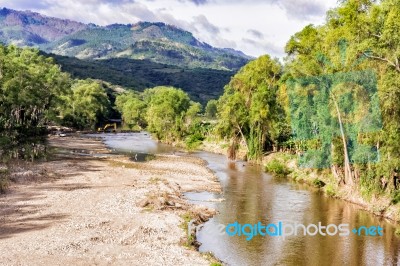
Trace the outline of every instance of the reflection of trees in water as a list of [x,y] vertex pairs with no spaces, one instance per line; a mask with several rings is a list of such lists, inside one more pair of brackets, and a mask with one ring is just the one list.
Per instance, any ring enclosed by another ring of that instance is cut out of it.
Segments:
[[394,228],[391,224],[377,218],[354,205],[338,200],[323,196],[314,191],[307,190],[307,187],[297,184],[289,184],[271,177],[262,173],[262,169],[252,165],[248,165],[243,169],[238,161],[237,163],[227,163],[226,168],[227,179],[224,191],[225,201],[219,205],[219,214],[216,218],[218,223],[226,225],[237,221],[241,224],[254,224],[260,222],[264,225],[280,221],[288,223],[316,224],[320,221],[322,226],[333,224],[338,225],[342,223],[349,224],[349,230],[363,226],[380,226],[384,228],[384,236],[362,236],[354,235],[351,231],[349,236],[304,236],[301,231],[298,236],[291,236],[284,239],[280,237],[257,236],[247,242],[244,236],[239,237],[219,238],[218,246],[214,250],[229,263],[255,264],[260,261],[267,265],[271,264],[282,265],[361,265],[365,264],[384,265],[395,265],[399,255],[400,241],[395,237]]
[[311,193],[311,205],[306,212],[303,213],[303,220],[298,222],[306,224],[318,224],[319,221],[324,226],[331,224],[338,225],[342,223],[349,224],[349,230],[363,226],[379,226],[383,227],[384,236],[360,236],[356,235],[351,232],[349,236],[303,236],[289,237],[285,242],[284,248],[281,250],[282,258],[278,263],[289,264],[293,263],[311,265],[322,265],[326,264],[337,265],[364,265],[368,264],[377,265],[395,265],[399,255],[399,240],[395,235],[393,226],[381,219],[371,216],[371,214],[361,210],[357,206],[334,199],[323,197],[316,193]]

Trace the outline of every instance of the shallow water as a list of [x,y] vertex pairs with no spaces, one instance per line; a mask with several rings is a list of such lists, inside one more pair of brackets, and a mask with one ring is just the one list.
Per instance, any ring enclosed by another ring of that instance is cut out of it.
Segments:
[[[223,188],[223,195],[216,195],[208,192],[196,193],[186,193],[186,197],[194,203],[216,207],[219,213],[204,225],[197,235],[198,241],[202,244],[199,251],[212,251],[219,259],[231,265],[400,265],[400,239],[394,235],[395,227],[383,219],[364,211],[352,204],[324,196],[317,190],[311,189],[307,186],[275,178],[263,172],[260,166],[250,165],[244,162],[229,162],[224,156],[205,152],[199,152],[191,155],[207,160],[209,168],[215,172],[219,179]],[[248,242],[245,236],[229,236],[221,230],[221,226],[236,222],[243,224],[270,223],[302,223],[306,225],[320,223],[324,225],[333,224],[338,225],[342,223],[349,224],[349,230],[363,226],[379,226],[383,228],[383,236],[372,236],[358,235],[351,233],[347,236],[323,236],[319,235],[311,236],[302,235],[285,237],[277,236],[256,236]],[[106,144],[111,148],[121,152],[150,154],[175,152],[173,148],[153,141],[147,133],[130,133],[126,134],[101,134]],[[222,197],[225,201],[217,202]]]
[[101,138],[107,147],[109,147],[115,153],[124,154],[130,156],[132,160],[142,162],[150,160],[154,158],[154,154],[170,154],[174,153],[176,149],[169,145],[162,144],[157,142],[152,139],[149,133],[145,132],[138,133],[117,133],[119,134],[111,133],[91,134],[85,135],[89,137],[94,137]]

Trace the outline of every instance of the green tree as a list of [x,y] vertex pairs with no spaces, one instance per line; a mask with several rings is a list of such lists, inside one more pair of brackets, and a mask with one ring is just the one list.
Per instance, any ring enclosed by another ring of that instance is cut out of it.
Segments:
[[61,112],[64,124],[82,129],[87,128],[94,129],[99,121],[106,119],[110,107],[110,103],[106,93],[101,83],[100,82],[87,79],[89,80],[77,80],[72,86],[70,94],[64,97],[65,105],[62,109]]
[[131,129],[137,126],[142,129],[146,127],[147,124],[145,119],[146,107],[146,103],[142,100],[140,95],[133,92],[130,92],[125,94],[119,95],[116,99],[116,107],[118,111],[122,114],[122,118],[125,124],[129,126]]
[[217,107],[218,101],[214,99],[211,99],[213,100],[208,101],[205,109],[205,113],[207,117],[211,119],[215,119],[217,114]]
[[53,60],[39,55],[38,50],[32,49],[23,49],[12,46],[7,47],[0,45],[0,130],[2,134],[10,137],[14,137],[40,134],[38,130],[46,124],[49,119],[53,119],[57,115],[54,111],[59,104],[60,96],[66,93],[70,80],[68,75],[61,72],[59,67],[53,63]]
[[247,155],[249,160],[260,160],[265,146],[270,146],[276,150],[280,133],[277,127],[279,120],[285,119],[284,111],[277,101],[278,82],[282,72],[281,65],[275,60],[266,55],[259,58],[249,63],[245,66],[233,77],[231,81],[225,88],[224,94],[219,100],[218,115],[219,121],[217,127],[217,131],[220,136],[227,138],[231,140],[230,157],[235,157],[235,151],[240,140],[244,144],[247,150]]
[[[340,3],[339,7],[329,11],[326,24],[319,27],[309,26],[293,36],[286,47],[288,54],[286,68],[293,78],[329,75],[342,72],[361,71],[371,70],[375,73],[378,84],[377,94],[369,95],[369,101],[365,101],[365,92],[353,82],[347,83],[332,89],[329,109],[319,108],[318,113],[329,112],[336,121],[332,120],[331,127],[340,128],[339,139],[332,139],[333,164],[342,161],[338,166],[343,167],[349,185],[359,181],[363,185],[373,184],[375,188],[392,190],[398,188],[400,165],[400,133],[399,80],[400,69],[399,60],[399,38],[400,23],[398,19],[400,12],[400,2],[396,0],[373,1],[365,0],[347,0]],[[373,146],[378,153],[379,163],[372,164],[361,158],[374,158],[372,149],[366,149],[366,144]],[[307,107],[307,100],[292,107],[299,108],[303,104],[302,109],[312,113],[317,111]],[[376,131],[378,125],[370,122],[377,121],[378,114],[382,115],[382,130]],[[303,95],[314,93],[312,87],[298,93]],[[312,121],[303,121],[302,126],[312,127]],[[355,144],[355,135],[360,142]],[[291,122],[301,124],[300,120]],[[365,79],[372,75],[364,75]]]
[[148,125],[148,130],[156,135],[157,138],[167,142],[171,142],[182,139],[186,134],[187,124],[191,122],[196,113],[198,113],[201,109],[199,104],[191,102],[188,94],[179,89],[171,87],[165,87],[161,86],[145,90],[143,94],[145,101],[147,105],[146,118]]

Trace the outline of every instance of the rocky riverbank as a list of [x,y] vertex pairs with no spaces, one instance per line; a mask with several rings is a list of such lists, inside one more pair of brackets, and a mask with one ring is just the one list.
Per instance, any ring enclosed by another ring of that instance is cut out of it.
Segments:
[[0,263],[8,265],[85,265],[91,264],[144,265],[210,265],[207,256],[183,245],[187,240],[185,229],[185,217],[191,217],[203,222],[213,215],[215,211],[203,207],[190,205],[183,196],[184,191],[208,191],[219,192],[221,188],[214,174],[206,168],[203,161],[196,158],[172,156],[158,156],[153,160],[146,162],[133,162],[127,157],[110,154],[102,143],[93,139],[69,137],[65,138],[53,137],[48,141],[55,153],[49,161],[37,163],[19,163],[12,166],[10,170],[13,182],[6,194],[0,196]]

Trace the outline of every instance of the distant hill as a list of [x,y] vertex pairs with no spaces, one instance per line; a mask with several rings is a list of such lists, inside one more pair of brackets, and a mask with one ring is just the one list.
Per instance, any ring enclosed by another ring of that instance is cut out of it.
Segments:
[[138,60],[123,58],[117,58],[101,60],[82,60],[74,58],[50,54],[55,60],[57,64],[61,65],[63,71],[68,72],[74,77],[83,79],[88,78],[99,79],[134,90],[141,91],[145,89],[161,85],[168,85],[180,88],[188,93],[192,100],[199,102],[205,105],[208,100],[217,98],[222,95],[224,86],[229,83],[230,79],[236,72],[219,70],[199,68],[191,69],[181,67],[155,63],[148,60]]
[[114,58],[145,59],[153,62],[192,68],[198,67],[225,70],[237,70],[249,61],[250,57],[236,50],[215,48],[198,40],[189,32],[168,24],[160,23],[140,22],[133,25],[114,24],[107,26],[100,26],[93,24],[85,24],[68,20],[48,17],[29,11],[19,11],[3,8],[0,12],[0,42],[22,46],[34,46],[46,52],[65,56],[76,57],[80,59],[107,59]]

